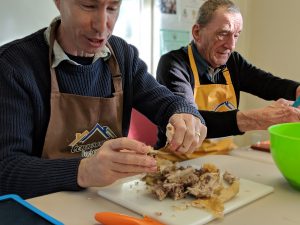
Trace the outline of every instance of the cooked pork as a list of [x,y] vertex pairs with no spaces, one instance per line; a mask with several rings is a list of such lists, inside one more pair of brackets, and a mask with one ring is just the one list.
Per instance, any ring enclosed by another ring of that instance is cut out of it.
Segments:
[[[209,198],[219,193],[223,186],[222,180],[220,178],[220,173],[219,169],[215,166],[211,164],[207,164],[203,165],[200,169],[196,169],[192,167],[177,167],[173,164],[160,168],[159,172],[152,174],[148,174],[144,179],[148,185],[152,187],[152,192],[160,201],[167,197],[171,197],[175,200],[185,198],[188,194],[197,198]],[[227,179],[229,183],[235,178],[227,172],[225,176],[224,174],[224,179]]]

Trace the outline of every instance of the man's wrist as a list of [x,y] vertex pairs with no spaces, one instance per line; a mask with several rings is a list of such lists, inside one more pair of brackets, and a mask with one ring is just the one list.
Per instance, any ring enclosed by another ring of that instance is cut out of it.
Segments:
[[245,112],[239,111],[237,113],[237,123],[238,127],[241,132],[244,132],[252,130],[258,130],[260,129],[259,122],[258,113],[254,110],[250,110],[252,111],[243,111]]
[[84,188],[88,187],[86,183],[86,175],[85,177],[86,171],[85,172],[86,168],[86,161],[87,159],[85,158],[81,160],[78,168],[77,182],[79,186]]

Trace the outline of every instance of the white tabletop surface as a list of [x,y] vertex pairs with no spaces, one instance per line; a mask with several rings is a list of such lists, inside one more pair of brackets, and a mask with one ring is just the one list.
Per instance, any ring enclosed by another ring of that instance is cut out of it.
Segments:
[[244,146],[246,147],[241,147],[234,150],[230,152],[230,155],[235,156],[242,158],[251,159],[251,160],[260,161],[265,163],[274,164],[274,162],[272,158],[271,153],[262,151],[255,150],[253,149],[249,146]]
[[[251,225],[255,224],[260,225],[300,225],[300,192],[292,189],[282,176],[273,162],[270,154],[251,150],[244,148],[240,148],[231,153],[231,156],[209,156],[200,158],[192,161],[193,164],[197,163],[210,162],[215,163],[219,168],[228,170],[238,176],[245,179],[272,186],[274,187],[274,192],[228,214],[221,220],[215,220],[208,223],[208,225]],[[96,194],[99,188],[91,188],[81,192],[60,192],[30,199],[28,201],[40,209],[67,225],[94,225],[99,224],[94,219],[95,212],[107,211],[116,212],[138,217],[139,215],[127,209],[105,199]]]

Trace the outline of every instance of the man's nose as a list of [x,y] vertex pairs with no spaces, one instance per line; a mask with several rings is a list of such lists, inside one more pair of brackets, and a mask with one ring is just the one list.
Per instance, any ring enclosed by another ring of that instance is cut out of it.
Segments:
[[107,24],[108,20],[106,12],[101,11],[94,15],[92,22],[92,27],[96,32],[100,34],[106,31]]
[[232,35],[228,37],[225,43],[226,48],[231,50],[232,51],[235,49],[237,40],[234,35]]

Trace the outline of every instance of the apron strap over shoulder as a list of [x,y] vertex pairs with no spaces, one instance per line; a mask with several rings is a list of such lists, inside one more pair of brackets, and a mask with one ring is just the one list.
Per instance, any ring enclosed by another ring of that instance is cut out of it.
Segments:
[[107,44],[106,44],[109,49],[111,53],[111,57],[108,59],[108,63],[110,70],[112,74],[113,83],[115,90],[115,92],[122,92],[122,75],[120,71],[119,65],[117,61],[116,57],[112,48],[108,42]]
[[195,88],[201,87],[200,86],[200,82],[197,68],[194,57],[193,56],[192,47],[190,43],[188,46],[188,54],[189,58],[192,71],[194,76]]
[[56,32],[58,27],[60,23],[60,20],[58,20],[51,24],[50,36],[49,49],[49,62],[51,77],[51,86],[53,93],[59,93],[59,88],[56,76],[55,70],[56,69],[52,67],[53,61],[53,48],[55,40]]
[[222,70],[225,80],[226,80],[226,84],[228,85],[232,84],[232,83],[229,71],[227,67],[226,67]]

